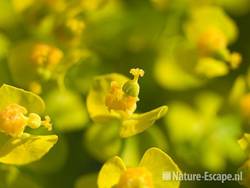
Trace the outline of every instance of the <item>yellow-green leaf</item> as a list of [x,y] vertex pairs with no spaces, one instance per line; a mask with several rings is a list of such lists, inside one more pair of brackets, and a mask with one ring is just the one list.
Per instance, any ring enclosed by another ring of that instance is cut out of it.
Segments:
[[181,173],[178,166],[176,164],[171,158],[170,156],[169,156],[161,150],[157,148],[150,148],[150,149],[146,151],[140,163],[140,166],[147,168],[152,174],[153,177],[154,187],[161,188],[178,188],[180,184],[180,182],[178,181],[169,181],[163,180],[163,173],[169,172],[172,173]]
[[111,188],[118,183],[121,175],[126,169],[126,168],[123,162],[120,158],[116,156],[105,163],[102,168],[98,176],[98,188]]
[[0,149],[0,162],[2,163],[16,165],[24,165],[40,159],[43,156],[51,149],[56,142],[57,142],[58,138],[56,135],[38,136],[28,135],[30,134],[24,134],[22,137],[18,138],[12,138],[7,141]]
[[155,121],[159,119],[165,115],[168,109],[168,107],[166,106],[161,106],[151,111],[141,114],[134,114],[129,118],[123,121],[122,124],[120,132],[120,136],[123,137],[129,137],[137,134],[142,132],[147,129],[155,123]]

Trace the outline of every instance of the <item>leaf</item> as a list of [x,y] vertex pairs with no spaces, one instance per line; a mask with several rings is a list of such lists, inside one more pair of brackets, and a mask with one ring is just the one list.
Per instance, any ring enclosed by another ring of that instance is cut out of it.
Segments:
[[140,163],[140,166],[147,168],[152,174],[153,177],[154,187],[161,188],[178,188],[180,184],[180,182],[178,181],[169,181],[163,180],[163,173],[167,172],[174,173],[181,172],[175,162],[165,153],[159,149],[157,148],[149,148],[145,153]]
[[115,119],[120,118],[120,115],[116,113],[108,111],[108,109],[105,104],[105,98],[110,88],[110,85],[112,81],[116,81],[120,84],[122,85],[123,84],[129,79],[124,76],[119,74],[112,73],[114,74],[109,74],[102,76],[96,77],[94,81],[93,85],[87,97],[87,108],[90,115],[91,119],[97,123],[108,121],[111,119]]
[[87,174],[89,175],[84,175],[79,178],[76,182],[75,184],[75,188],[82,188],[86,187],[87,188],[87,187],[92,188],[97,188],[97,174]]
[[151,111],[141,114],[134,114],[129,118],[123,121],[122,124],[120,132],[120,136],[124,138],[132,136],[142,132],[147,129],[155,123],[155,121],[159,119],[165,115],[168,109],[168,107],[166,106],[161,106]]
[[20,105],[24,107],[30,112],[41,114],[44,110],[45,109],[45,105],[42,99],[38,96],[32,93],[33,92],[26,91],[22,89],[16,88],[16,87],[4,84],[4,85],[1,86],[0,91],[0,99],[1,97],[0,104],[0,110],[6,106],[6,105],[15,103]]
[[25,134],[20,138],[12,138],[7,141],[0,149],[0,162],[5,164],[20,165],[24,165],[40,159],[43,156],[51,149],[56,142],[57,142],[58,138],[56,135],[40,136],[35,136],[27,134]]
[[73,131],[82,129],[86,124],[88,120],[87,110],[86,110],[85,106],[82,101],[81,97],[75,93],[70,91],[62,91],[54,90],[45,97],[45,101],[48,113],[51,117],[54,123],[54,127],[56,130],[65,131]]
[[98,176],[98,188],[110,188],[117,184],[118,184],[121,175],[126,169],[126,168],[123,162],[120,158],[116,156],[105,163],[102,168]]

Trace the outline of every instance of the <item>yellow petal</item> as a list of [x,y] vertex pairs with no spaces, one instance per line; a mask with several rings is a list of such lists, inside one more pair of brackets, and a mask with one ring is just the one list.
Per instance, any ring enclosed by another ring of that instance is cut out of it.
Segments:
[[35,136],[27,134],[24,134],[22,137],[18,138],[14,138],[10,139],[1,147],[0,152],[0,162],[2,163],[16,165],[24,165],[40,159],[43,156],[51,149],[56,142],[57,142],[58,138],[56,135],[40,136]]
[[212,78],[220,76],[224,76],[224,75],[228,74],[229,70],[228,66],[222,61],[217,60],[212,58],[206,57],[199,59],[199,60],[196,66],[195,71],[199,74],[206,76],[208,78]]
[[165,115],[168,109],[168,107],[166,106],[161,106],[151,111],[141,114],[135,114],[130,117],[130,118],[123,121],[120,133],[121,138],[122,137],[129,137],[137,134],[142,132],[147,129],[155,123],[155,121],[159,119]]
[[123,162],[120,158],[116,156],[105,163],[102,168],[98,176],[98,188],[111,188],[118,183],[121,175],[126,169],[126,168]]
[[0,104],[0,109],[4,107],[9,104],[14,104],[12,103],[18,104],[24,107],[28,110],[28,112],[38,113],[39,114],[43,112],[45,108],[45,105],[42,99],[38,96],[32,93],[33,92],[26,91],[22,89],[16,88],[16,87],[4,84],[4,85],[1,86],[0,91],[0,99],[1,97]]
[[180,183],[179,181],[169,181],[163,180],[163,173],[166,172],[180,172],[179,168],[178,167],[172,159],[165,153],[161,150],[157,148],[149,148],[145,153],[139,165],[146,168],[152,173],[154,185],[155,188],[178,188]]

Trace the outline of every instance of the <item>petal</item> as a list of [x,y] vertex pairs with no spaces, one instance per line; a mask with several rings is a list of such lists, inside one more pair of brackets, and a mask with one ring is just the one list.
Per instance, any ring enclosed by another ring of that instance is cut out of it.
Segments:
[[24,107],[30,112],[38,113],[39,114],[43,112],[45,108],[45,105],[43,101],[40,97],[36,95],[31,92],[8,85],[5,84],[1,86],[0,91],[0,99],[1,97],[0,104],[0,109],[4,107],[9,104],[14,103],[18,104]]
[[51,149],[56,142],[57,142],[58,138],[56,135],[40,136],[33,136],[28,134],[24,134],[21,138],[14,138],[10,139],[1,147],[0,152],[0,161],[1,163],[17,165],[24,165],[40,159],[43,156]]
[[203,57],[205,58],[200,58],[196,66],[195,71],[199,74],[204,75],[208,78],[212,78],[220,76],[224,76],[224,75],[228,74],[229,70],[228,65],[226,65],[223,61],[217,60],[213,58],[207,57]]
[[198,79],[198,78],[184,70],[173,57],[169,57],[167,56],[159,59],[155,66],[154,74],[157,81],[163,88],[174,90],[184,90],[197,87],[201,85],[203,81]]
[[98,176],[98,188],[111,188],[115,185],[118,184],[121,174],[126,170],[126,168],[123,162],[120,158],[116,156],[105,163],[102,168]]
[[44,174],[55,173],[59,172],[64,166],[68,158],[69,151],[68,144],[66,138],[63,137],[65,136],[60,135],[60,138],[57,143],[49,153],[44,156],[44,157],[37,161],[33,162],[30,164],[24,167],[30,169],[36,173],[40,173]]
[[180,183],[179,181],[169,181],[163,180],[163,173],[168,172],[180,172],[179,168],[178,167],[172,159],[165,153],[161,150],[157,148],[149,148],[145,153],[140,163],[140,166],[142,166],[148,169],[152,174],[155,187],[160,188],[178,188]]
[[87,108],[89,113],[92,120],[96,122],[101,122],[120,117],[120,115],[116,113],[111,113],[108,109],[105,104],[105,98],[110,88],[110,85],[112,81],[117,81],[117,82],[122,85],[129,79],[124,76],[119,74],[110,74],[102,76],[96,77],[94,81],[93,85],[88,95],[87,100]]
[[124,120],[121,127],[120,136],[126,138],[124,137],[129,137],[137,134],[142,132],[147,129],[155,123],[155,121],[159,119],[165,115],[168,109],[168,107],[166,106],[161,106],[151,111],[141,114],[133,114],[131,118]]

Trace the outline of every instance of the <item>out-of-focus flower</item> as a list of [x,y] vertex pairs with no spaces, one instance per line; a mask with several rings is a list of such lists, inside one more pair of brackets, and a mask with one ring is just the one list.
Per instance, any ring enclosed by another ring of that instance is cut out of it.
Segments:
[[111,159],[104,164],[98,176],[98,188],[114,188],[112,187],[121,188],[134,188],[138,187],[153,188],[163,188],[167,187],[172,188],[178,188],[180,183],[179,181],[165,181],[163,178],[163,174],[167,172],[172,173],[181,173],[178,167],[172,159],[164,152],[157,148],[151,148],[146,151],[139,164],[138,167],[131,167],[127,168],[121,159],[117,156]]
[[[166,123],[169,133],[170,140],[174,145],[177,155],[181,158],[188,164],[193,167],[201,166],[206,169],[217,171],[224,169],[228,161],[238,164],[243,158],[243,154],[237,142],[238,138],[241,133],[241,120],[237,114],[230,113],[224,114],[219,114],[224,101],[219,95],[212,93],[206,92],[195,98],[194,104],[196,105],[192,106],[182,102],[176,102],[169,106],[171,110],[166,118]],[[213,145],[213,147],[209,146]]]
[[13,78],[16,83],[21,86],[28,89],[40,92],[42,91],[41,84],[51,79],[56,79],[58,76],[58,70],[59,65],[62,61],[63,57],[63,52],[59,49],[51,45],[43,43],[29,42],[25,42],[16,46],[12,51],[10,55],[9,64],[10,69]]
[[[237,35],[237,28],[234,22],[223,11],[223,10],[217,7],[207,6],[203,6],[205,7],[200,7],[196,8],[191,11],[191,17],[185,25],[185,30],[187,38],[195,45],[198,51],[199,56],[204,57],[209,57],[213,58],[219,62],[217,62],[219,70],[221,66],[219,63],[223,64],[223,62],[227,63],[229,67],[225,66],[226,69],[234,69],[238,67],[241,61],[241,57],[239,53],[234,52],[232,53],[227,49],[228,45],[236,39]],[[208,77],[213,77],[227,74],[229,71],[218,72],[217,74],[209,75],[210,68],[203,71]],[[214,66],[216,69],[216,64]]]

